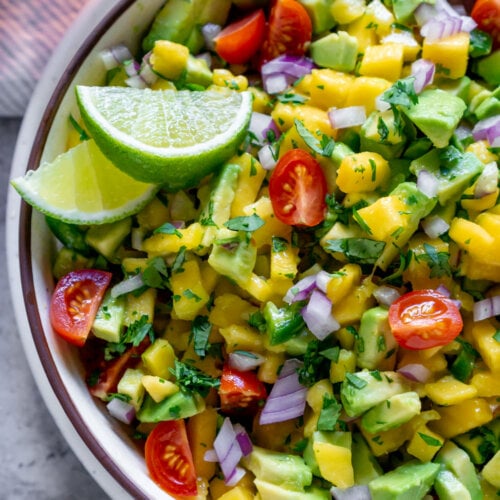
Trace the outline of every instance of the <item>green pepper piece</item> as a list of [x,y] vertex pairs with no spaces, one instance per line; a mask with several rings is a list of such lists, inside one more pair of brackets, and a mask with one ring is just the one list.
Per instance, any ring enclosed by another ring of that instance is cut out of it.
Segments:
[[462,382],[466,382],[470,377],[474,368],[476,358],[478,355],[477,351],[467,342],[461,341],[462,348],[450,368],[450,372],[452,373],[454,377]]
[[264,308],[263,313],[267,328],[267,332],[271,346],[283,343],[289,340],[302,332],[305,327],[305,323],[300,312],[303,304],[299,302],[279,308],[272,302],[267,302]]

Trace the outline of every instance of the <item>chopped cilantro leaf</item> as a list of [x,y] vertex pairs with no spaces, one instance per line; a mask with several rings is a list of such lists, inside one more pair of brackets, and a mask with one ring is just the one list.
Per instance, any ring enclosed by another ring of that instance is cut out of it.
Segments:
[[318,131],[318,135],[321,134],[321,140],[318,140],[318,138],[306,128],[302,121],[295,119],[294,123],[298,133],[310,149],[314,152],[322,156],[330,157],[333,151],[335,144],[333,139]]
[[152,232],[155,234],[161,234],[174,235],[180,238],[184,237],[183,236],[181,232],[172,224],[170,222],[166,222],[157,228]]
[[209,338],[212,328],[212,324],[208,320],[208,316],[197,315],[192,323],[190,338],[190,342],[192,341],[194,346],[194,350],[196,354],[202,358],[206,356],[209,345]]
[[361,389],[365,387],[368,383],[367,382],[356,375],[350,372],[346,373],[345,378],[349,384],[353,386],[357,389]]
[[364,264],[374,264],[383,252],[385,246],[385,242],[373,240],[365,238],[342,238],[344,239],[327,240],[325,244],[325,250],[332,252],[338,252],[343,253],[350,262]]
[[335,397],[325,394],[323,400],[322,408],[320,412],[317,424],[317,429],[320,431],[330,431],[334,430],[339,418],[342,408],[342,404],[338,403]]
[[145,285],[151,288],[164,289],[168,288],[168,270],[164,259],[158,256],[150,260],[147,265],[142,274],[143,281]]
[[241,216],[233,218],[224,223],[224,226],[231,230],[236,231],[240,231],[251,232],[255,231],[264,225],[264,220],[255,213],[250,216]]
[[426,434],[419,432],[417,433],[420,437],[427,445],[432,446],[440,446],[443,444],[440,440]]
[[194,366],[175,360],[175,364],[173,369],[170,369],[171,373],[175,376],[176,382],[182,390],[187,393],[198,393],[203,397],[207,396],[211,388],[218,388],[220,385],[220,379],[214,378]]

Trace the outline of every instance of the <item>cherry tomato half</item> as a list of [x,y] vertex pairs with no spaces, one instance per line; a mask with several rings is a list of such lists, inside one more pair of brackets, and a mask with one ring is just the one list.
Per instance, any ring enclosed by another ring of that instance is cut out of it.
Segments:
[[222,372],[219,393],[222,411],[227,412],[237,411],[243,409],[246,411],[251,410],[257,410],[259,402],[266,399],[267,395],[267,391],[263,383],[259,380],[254,372],[250,371],[241,371],[225,365]]
[[397,342],[404,348],[414,350],[419,350],[431,348],[447,344],[457,337],[463,328],[463,321],[459,309],[454,301],[434,290],[427,289],[413,291],[405,294],[392,303],[389,309],[389,323],[393,334]]
[[500,48],[500,0],[476,0],[471,12],[471,16],[478,24],[478,28],[488,33],[492,36],[493,44],[494,48]]
[[326,208],[325,197],[327,193],[327,186],[326,179],[319,163],[307,152],[301,149],[294,149],[285,153],[279,160],[271,175],[269,182],[269,193],[275,215],[281,221],[289,225],[310,226],[315,226],[324,220]]
[[71,343],[81,347],[85,343],[105,292],[112,278],[112,274],[106,271],[87,269],[83,269],[70,272],[59,280],[52,296],[50,307],[50,321],[55,332]]
[[223,59],[231,64],[243,64],[249,61],[261,46],[265,31],[266,22],[263,10],[259,9],[246,17],[229,25],[220,32],[214,39],[216,53]]
[[266,62],[282,54],[298,55],[299,56],[304,55],[311,40],[312,36],[312,22],[306,10],[302,4],[295,0],[277,0],[272,7],[270,14],[267,32],[262,47],[261,61]]
[[154,481],[167,492],[172,495],[193,496],[197,494],[197,475],[195,469],[191,450],[189,444],[184,420],[161,421],[157,424],[147,437],[145,445],[145,458],[149,473]]

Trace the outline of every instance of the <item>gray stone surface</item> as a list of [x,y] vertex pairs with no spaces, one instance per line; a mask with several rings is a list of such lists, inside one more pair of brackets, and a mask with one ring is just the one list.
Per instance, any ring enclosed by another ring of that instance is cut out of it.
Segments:
[[[0,303],[0,404],[2,415],[2,422],[0,426],[0,500],[97,500],[106,499],[106,495],[82,466],[71,450],[50,416],[39,393],[25,357],[17,331],[8,288],[5,251],[5,245],[1,244],[0,249]],[[7,196],[10,166],[16,138],[20,125],[20,120],[0,118],[0,229],[2,236],[5,232],[5,205]]]

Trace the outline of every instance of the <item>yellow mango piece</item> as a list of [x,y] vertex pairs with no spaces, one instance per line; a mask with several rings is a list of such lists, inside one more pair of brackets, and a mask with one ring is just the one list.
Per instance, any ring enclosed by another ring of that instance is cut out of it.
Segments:
[[332,275],[331,279],[327,282],[326,291],[327,296],[334,305],[339,302],[344,298],[352,291],[354,287],[360,284],[361,275],[362,271],[360,266],[357,264],[352,264],[348,263]]
[[[498,489],[500,489],[500,473],[499,475],[500,467],[500,449],[495,454],[484,466],[482,472],[482,476],[492,485]],[[497,494],[498,497],[498,491]]]
[[171,80],[176,80],[181,76],[187,65],[189,54],[189,49],[181,44],[176,43],[168,40],[159,40],[155,42],[150,58],[150,62],[154,70],[165,78]]
[[435,376],[439,376],[445,372],[447,368],[447,361],[443,353],[439,352],[429,357],[427,357],[423,351],[405,350],[400,350],[399,353],[398,369],[408,364],[422,364],[432,372]]
[[450,36],[430,41],[428,38],[424,38],[422,49],[422,58],[432,61],[436,66],[436,76],[440,76],[453,79],[458,79],[465,75],[467,67],[469,52],[469,45],[470,37],[468,33],[464,32],[460,32]]
[[473,280],[490,280],[496,282],[500,282],[500,265],[494,265],[478,261],[470,255],[466,254],[461,256],[460,263],[460,269],[462,274]]
[[273,279],[281,279],[285,278],[292,279],[297,275],[298,269],[298,265],[300,260],[298,247],[293,247],[290,241],[283,238],[279,240],[273,240],[270,257],[270,277]]
[[143,270],[147,267],[148,263],[148,259],[144,258],[132,257],[127,257],[122,259],[121,266],[125,273],[136,273]]
[[365,0],[333,0],[330,6],[330,12],[332,16],[338,24],[348,24],[361,17],[364,13],[366,9],[366,4]]
[[162,337],[169,341],[169,342],[174,348],[177,352],[184,351],[187,349],[189,342],[189,338],[191,334],[191,322],[183,320],[175,319],[171,318],[168,322],[163,333]]
[[247,78],[243,75],[235,75],[230,71],[226,69],[221,68],[217,68],[213,70],[213,84],[217,86],[226,87],[230,89],[239,91],[243,91],[247,90],[248,86],[248,82]]
[[441,418],[430,423],[429,426],[432,430],[445,438],[450,438],[466,432],[474,428],[487,423],[493,419],[493,413],[487,400],[482,398],[472,398],[457,404],[445,407],[437,407],[436,409]]
[[215,499],[219,499],[226,493],[230,491],[235,487],[241,487],[247,490],[256,492],[253,483],[253,475],[247,473],[239,481],[236,486],[230,486],[226,485],[224,479],[216,476],[211,480],[209,484],[210,498]]
[[490,320],[484,320],[479,322],[475,322],[472,327],[473,344],[490,370],[494,373],[500,373],[500,342],[494,338],[497,330]]
[[143,353],[141,356],[142,361],[145,368],[148,373],[167,380],[172,378],[173,376],[170,370],[174,368],[176,357],[174,350],[170,343],[165,339],[161,338],[157,338]]
[[[203,358],[196,354],[194,350],[194,343],[191,342],[188,347],[186,351],[182,354],[181,361],[190,364],[214,378],[220,377],[222,372],[220,364],[220,360],[212,356],[208,355]],[[214,402],[208,401],[212,404]]]
[[[331,361],[330,365],[329,376],[330,381],[333,383],[341,382],[345,379],[346,373],[352,373],[356,371],[356,354],[351,350],[341,348],[339,352],[338,362]],[[355,337],[351,334],[348,334],[353,338]]]
[[185,247],[186,250],[192,250],[197,248],[201,243],[204,232],[203,226],[197,222],[196,222],[189,225],[185,228],[178,229],[174,234],[157,233],[146,239],[143,243],[142,251],[143,250],[148,253],[149,256],[167,255],[180,252],[181,247]]
[[264,349],[263,340],[263,336],[251,327],[248,325],[243,325],[233,324],[227,327],[220,328],[220,334],[224,337],[226,344],[226,349],[229,353],[235,350],[244,350],[258,352],[262,352]]
[[354,485],[354,472],[352,462],[352,454],[350,449],[329,443],[317,441],[313,443],[313,452],[319,468],[321,476],[332,484],[341,488],[347,488]]
[[254,500],[254,492],[241,486],[235,486],[221,496],[220,495],[219,500]]
[[262,166],[258,160],[248,153],[243,154],[232,158],[230,162],[239,164],[241,168],[238,178],[238,183],[235,192],[234,200],[231,206],[231,218],[244,215],[243,209],[245,206],[255,202],[262,183],[266,175],[266,171]]
[[390,168],[388,162],[380,154],[373,152],[361,152],[345,156],[342,160],[337,173],[337,185],[339,189],[345,193],[363,193],[373,191],[387,182],[390,176]]
[[378,77],[394,82],[400,78],[403,66],[404,50],[402,44],[388,43],[383,45],[374,45],[366,47],[359,69],[359,75]]
[[178,385],[164,378],[154,375],[143,375],[141,381],[145,389],[155,402],[159,403],[168,396],[172,395],[180,390]]
[[326,110],[323,110],[316,107],[305,104],[297,104],[277,103],[272,111],[271,115],[280,130],[284,132],[293,126],[295,119],[302,121],[305,127],[313,132],[318,131],[328,136],[336,138],[336,132],[332,127]]
[[292,434],[297,433],[297,419],[292,419],[272,424],[260,425],[258,422],[259,418],[257,414],[253,421],[252,434],[253,441],[255,445],[265,447],[265,448],[277,451],[284,451],[286,448],[286,444]]
[[[471,213],[484,211],[494,207],[496,203],[500,191],[497,187],[496,190],[493,192],[480,198],[465,198],[460,201],[462,207]],[[473,196],[474,192],[475,185],[471,186],[471,187],[464,191],[464,195]]]
[[[492,212],[485,212],[478,215],[476,219],[476,223],[480,225],[484,229],[494,238],[497,249],[500,244],[500,215]],[[500,259],[498,259],[498,262],[494,262],[497,264],[500,264]]]
[[470,380],[470,384],[476,388],[478,397],[500,397],[500,371],[496,373],[489,371],[485,371],[483,372],[479,372],[474,374]]
[[473,152],[482,163],[487,164],[493,161],[498,161],[499,158],[497,154],[493,153],[490,149],[489,144],[487,140],[480,140],[482,141],[477,141],[467,146],[466,152]]
[[413,436],[407,446],[407,452],[418,459],[423,462],[430,462],[444,443],[444,439],[438,434],[429,429],[426,424],[421,424],[416,430]]
[[347,25],[346,30],[348,34],[355,37],[358,41],[358,52],[363,53],[367,47],[377,44],[378,39],[372,17],[364,13],[363,15]]
[[500,264],[500,257],[498,262],[491,260],[494,256],[494,245],[495,241],[492,235],[478,224],[474,222],[461,218],[455,217],[452,221],[450,226],[449,233],[450,238],[463,250],[468,251],[473,258],[478,261],[487,263]]
[[126,305],[124,323],[127,327],[136,321],[140,321],[143,316],[147,317],[147,322],[152,323],[154,319],[155,306],[157,293],[157,289],[149,288],[138,296],[134,296],[133,294],[127,294],[126,299]]
[[404,443],[412,437],[414,432],[413,425],[413,421],[410,421],[396,428],[374,434],[368,432],[361,426],[358,428],[367,442],[372,452],[376,457],[381,456],[396,450],[401,447]]
[[314,412],[319,413],[323,406],[324,395],[333,396],[333,389],[332,384],[329,379],[324,379],[318,381],[312,386],[307,390],[306,400],[307,404],[311,407]]
[[255,313],[258,309],[257,307],[235,294],[225,293],[227,294],[218,295],[215,299],[214,304],[209,314],[209,321],[214,325],[220,327],[227,327],[234,324],[244,325],[247,324],[251,314]]
[[155,80],[151,85],[151,89],[154,90],[178,90],[173,82],[162,77],[160,77]]
[[201,278],[200,266],[197,260],[190,260],[184,262],[181,270],[172,274],[170,280],[173,296],[173,313],[177,319],[193,320],[208,302],[210,297],[203,285]]
[[380,40],[380,44],[393,44],[395,43],[401,45],[403,50],[403,60],[406,62],[410,62],[415,61],[421,50],[421,45],[417,41],[412,33],[408,31],[400,30],[393,28],[391,32]]
[[257,372],[257,376],[260,381],[270,384],[274,384],[277,380],[280,369],[285,361],[285,352],[274,352],[266,351],[265,354],[265,358],[264,362],[260,365]]
[[474,386],[466,384],[456,379],[452,375],[448,375],[434,382],[425,384],[424,388],[427,395],[434,403],[441,405],[454,405],[477,396],[477,390]]
[[364,311],[371,307],[373,307],[375,303],[373,296],[376,286],[370,279],[366,278],[359,286],[354,289],[352,293],[348,295],[338,303],[333,305],[332,309],[332,313],[341,326],[351,325],[359,321]]
[[392,240],[397,231],[407,226],[410,215],[407,212],[407,205],[399,196],[389,195],[380,198],[369,206],[359,209],[358,214],[364,222],[370,229],[371,236],[375,239],[381,241],[388,241]]
[[392,85],[390,81],[382,78],[365,76],[361,76],[356,78],[349,90],[349,92],[345,104],[346,107],[351,106],[364,106],[366,111],[367,116],[375,110],[376,106],[375,102],[376,98]]
[[212,449],[217,430],[217,412],[215,408],[208,407],[203,411],[187,419],[186,429],[196,471],[198,475],[208,480],[214,476],[216,468],[216,463],[204,460],[205,451]]
[[155,197],[152,201],[147,204],[137,215],[137,220],[140,227],[148,231],[152,231],[164,223],[169,220],[170,213],[168,208],[159,198]]
[[309,104],[325,110],[334,107],[340,108],[344,107],[349,91],[350,86],[352,85],[355,79],[353,75],[327,68],[321,69],[312,69],[311,76],[308,88],[310,97]]

